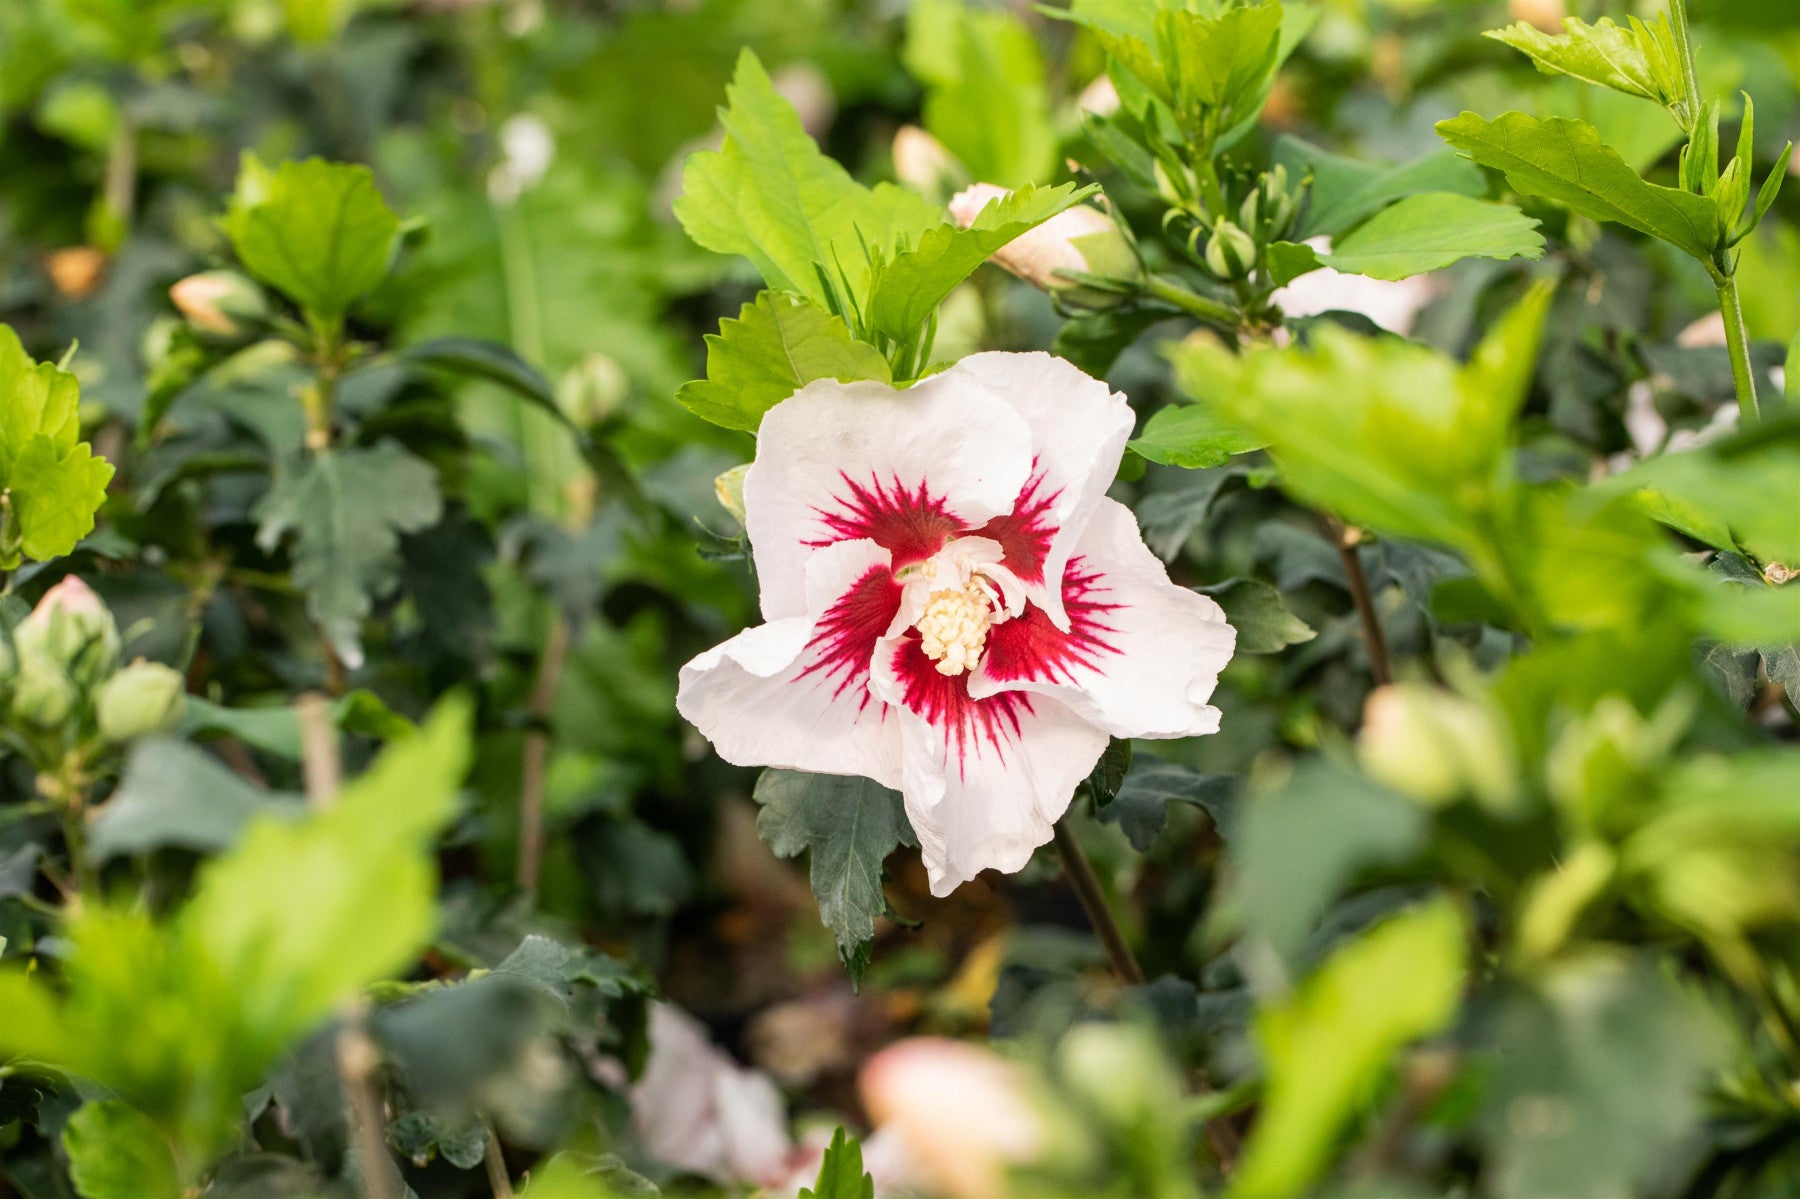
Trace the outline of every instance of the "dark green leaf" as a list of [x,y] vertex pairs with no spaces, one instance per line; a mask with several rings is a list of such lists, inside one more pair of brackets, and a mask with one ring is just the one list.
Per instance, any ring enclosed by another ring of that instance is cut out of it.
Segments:
[[201,853],[215,853],[234,844],[244,826],[260,815],[298,815],[300,808],[245,781],[211,755],[180,740],[157,738],[135,744],[118,787],[98,812],[90,829],[86,850],[96,863],[117,855],[143,854],[159,848],[174,847]]
[[1216,600],[1237,632],[1237,651],[1256,655],[1277,653],[1289,646],[1312,640],[1318,634],[1289,608],[1281,592],[1269,583],[1249,578],[1234,578],[1212,586],[1196,589]]
[[1135,849],[1147,853],[1165,824],[1170,803],[1187,803],[1205,810],[1221,833],[1226,828],[1239,783],[1237,776],[1201,774],[1189,767],[1140,754],[1111,802],[1098,809],[1102,823],[1117,823]]

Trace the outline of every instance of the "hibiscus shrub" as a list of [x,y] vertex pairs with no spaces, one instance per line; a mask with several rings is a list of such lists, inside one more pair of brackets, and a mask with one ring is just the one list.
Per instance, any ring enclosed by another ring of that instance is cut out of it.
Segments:
[[581,0],[6,0],[0,34],[0,1197],[108,1199],[713,1195],[1081,1199],[1092,1196],[1768,1199],[1800,1193],[1800,228],[1788,137],[1800,123],[1800,11],[1753,0],[1481,0],[1351,5],[1290,0],[1117,0],[606,4]]

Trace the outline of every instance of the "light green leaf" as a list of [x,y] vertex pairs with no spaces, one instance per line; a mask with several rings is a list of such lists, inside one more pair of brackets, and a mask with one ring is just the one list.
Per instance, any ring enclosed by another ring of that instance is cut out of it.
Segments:
[[1212,586],[1197,589],[1218,602],[1237,634],[1236,648],[1239,652],[1253,654],[1276,654],[1288,646],[1309,641],[1317,636],[1316,631],[1294,614],[1277,588],[1264,581],[1247,578],[1234,578]]
[[1328,152],[1291,135],[1284,135],[1275,146],[1275,161],[1286,166],[1291,178],[1300,178],[1310,171],[1315,179],[1297,238],[1339,234],[1395,201],[1423,192],[1449,192],[1476,198],[1484,197],[1489,189],[1486,175],[1469,161],[1447,150],[1400,164],[1386,165]]
[[1461,916],[1449,900],[1436,900],[1386,920],[1331,955],[1289,1000],[1263,1010],[1256,1021],[1268,1075],[1259,1118],[1227,1193],[1228,1199],[1285,1199],[1305,1192],[1323,1174],[1340,1131],[1353,1119],[1387,1069],[1395,1051],[1446,1026],[1455,1013],[1465,973],[1465,936]]
[[698,153],[688,159],[683,176],[683,194],[675,203],[675,214],[695,242],[718,253],[742,255],[754,264],[770,288],[798,293],[826,308],[832,307],[830,290],[820,278],[821,267],[835,279],[841,268],[853,294],[860,294],[867,279],[866,249],[906,244],[942,220],[942,213],[916,194],[887,184],[867,189],[817,148],[790,104],[777,93],[755,54],[744,50],[721,117],[726,134],[721,150]]
[[923,126],[960,160],[974,179],[1013,188],[1045,180],[1055,167],[1056,136],[1050,118],[1042,55],[1030,30],[1012,12],[968,6],[961,0],[921,0],[908,9],[904,57],[909,70],[927,85],[922,111]]
[[922,327],[946,296],[993,253],[1018,237],[1097,191],[1065,183],[1056,187],[1024,187],[984,207],[968,230],[944,223],[921,234],[915,246],[884,262],[873,278],[869,305],[869,321],[882,332],[903,343]]
[[1467,111],[1460,116],[1437,124],[1438,135],[1479,163],[1504,172],[1511,186],[1521,193],[1555,200],[1592,219],[1620,224],[1665,241],[1708,263],[1721,243],[1723,227],[1718,207],[1712,199],[1645,181],[1600,140],[1598,132],[1585,122],[1556,118],[1541,121],[1521,113],[1506,113],[1492,122]]
[[41,561],[69,553],[94,528],[94,518],[115,471],[111,464],[93,456],[90,446],[80,440],[79,387],[74,376],[49,363],[36,363],[26,354],[12,328],[0,324],[0,498],[0,571],[15,569],[25,557]]
[[853,338],[843,321],[806,300],[783,292],[764,291],[752,302],[744,305],[737,318],[721,321],[719,334],[707,336],[707,379],[686,383],[675,398],[700,417],[723,427],[755,432],[765,412],[807,383],[819,379],[891,381],[887,360],[874,348]]
[[1765,421],[1756,429],[1690,452],[1660,454],[1606,479],[1594,488],[1601,494],[1635,494],[1640,505],[1656,519],[1723,551],[1742,549],[1760,561],[1800,564],[1800,415]]
[[864,1171],[861,1146],[855,1138],[847,1137],[843,1127],[838,1127],[824,1154],[817,1178],[812,1188],[801,1188],[798,1199],[875,1199],[874,1179]]
[[1446,191],[1415,194],[1384,209],[1337,242],[1331,252],[1320,256],[1324,263],[1340,271],[1393,281],[1445,267],[1464,258],[1478,257],[1502,260],[1519,257],[1536,260],[1544,255],[1545,241],[1537,231],[1539,222],[1510,206],[1490,203]]
[[1594,26],[1574,17],[1564,18],[1564,34],[1550,35],[1523,21],[1503,29],[1490,31],[1485,35],[1515,48],[1530,57],[1541,72],[1569,76],[1670,107],[1685,97],[1684,76],[1674,35],[1665,15],[1648,25],[1633,16],[1624,27],[1603,16]]
[[758,832],[779,857],[791,857],[809,849],[811,882],[823,922],[835,933],[839,951],[855,980],[861,974],[858,965],[874,935],[874,921],[888,908],[882,885],[882,864],[895,847],[917,844],[898,794],[868,779],[769,769],[759,779],[753,796],[761,808],[757,821]]
[[222,224],[241,262],[251,273],[283,293],[316,320],[330,325],[340,320],[347,309],[386,278],[400,228],[399,218],[383,199],[368,167],[312,159],[282,163],[272,171],[253,155],[245,153],[235,193]]
[[69,1158],[70,1176],[83,1199],[178,1199],[182,1192],[170,1147],[152,1120],[136,1109],[115,1099],[85,1103],[67,1120],[61,1140]]
[[374,600],[391,592],[399,579],[399,535],[422,531],[437,522],[443,505],[433,468],[390,443],[368,449],[355,448],[317,454],[285,471],[254,511],[260,522],[256,540],[266,550],[273,550],[290,530],[297,534],[293,551],[293,579],[307,594],[309,614],[320,624],[346,663],[354,667],[362,662],[361,623],[372,609]]
[[1132,450],[1152,462],[1191,469],[1223,466],[1232,456],[1265,447],[1267,441],[1226,418],[1213,401],[1219,380],[1236,376],[1238,358],[1212,335],[1201,332],[1167,349],[1177,389],[1193,403],[1162,408],[1149,419],[1141,436],[1128,443]]

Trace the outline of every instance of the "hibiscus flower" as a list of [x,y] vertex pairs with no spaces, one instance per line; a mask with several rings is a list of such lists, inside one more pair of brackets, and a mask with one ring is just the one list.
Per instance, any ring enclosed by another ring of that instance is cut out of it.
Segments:
[[936,895],[945,895],[983,869],[1018,871],[1044,842],[1112,738],[1173,738],[1216,732],[1221,714],[1207,703],[1236,635],[1213,600],[1171,584],[1126,507],[1106,497],[1133,425],[1125,397],[1047,353],[983,353],[901,391],[876,382],[814,381],[765,415],[743,489],[764,623],[695,658],[681,672],[678,707],[728,762],[870,778],[901,791]]

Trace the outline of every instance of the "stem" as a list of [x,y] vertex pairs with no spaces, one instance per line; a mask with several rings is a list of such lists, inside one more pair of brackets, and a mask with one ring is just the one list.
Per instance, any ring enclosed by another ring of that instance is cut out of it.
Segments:
[[131,224],[136,197],[138,165],[138,143],[135,128],[129,119],[121,115],[109,144],[105,163],[103,185],[103,204],[107,213],[116,223],[115,231],[107,235],[121,238]]
[[297,700],[295,709],[300,731],[303,773],[308,804],[317,809],[323,809],[334,803],[341,786],[341,757],[332,704],[325,697],[315,693],[308,693]]
[[1384,630],[1368,581],[1355,548],[1359,535],[1328,515],[1325,521],[1346,573],[1351,594],[1361,622],[1373,677],[1377,685],[1384,686],[1392,682],[1389,652]]
[[1142,282],[1143,293],[1180,310],[1199,321],[1220,325],[1231,330],[1239,324],[1238,313],[1228,305],[1205,297],[1156,275],[1148,275]]
[[1088,859],[1065,821],[1059,821],[1054,825],[1053,838],[1062,862],[1064,874],[1075,892],[1090,922],[1103,945],[1114,973],[1127,985],[1143,985],[1147,979],[1107,903],[1102,887]]
[[1754,370],[1749,355],[1748,338],[1735,276],[1719,276],[1717,282],[1740,417],[1740,424],[1747,428],[1757,422],[1760,414]]
[[1674,34],[1682,53],[1684,86],[1687,93],[1685,109],[1684,131],[1691,135],[1698,119],[1699,91],[1695,58],[1685,0],[1670,0],[1670,12]]
[[489,1122],[487,1126],[487,1142],[484,1161],[491,1191],[495,1199],[514,1199],[515,1193],[502,1153],[502,1147],[493,1125]]
[[521,774],[520,828],[517,873],[518,885],[525,894],[535,898],[539,884],[544,838],[544,801],[551,739],[546,724],[557,690],[569,647],[570,633],[566,618],[559,608],[553,616],[528,704],[529,726],[524,747]]
[[405,1193],[404,1182],[386,1147],[383,1103],[374,1079],[380,1059],[379,1050],[366,1029],[366,1005],[360,1000],[346,1015],[334,1048],[340,1084],[344,1092],[355,1157],[358,1186],[362,1199],[400,1199]]

